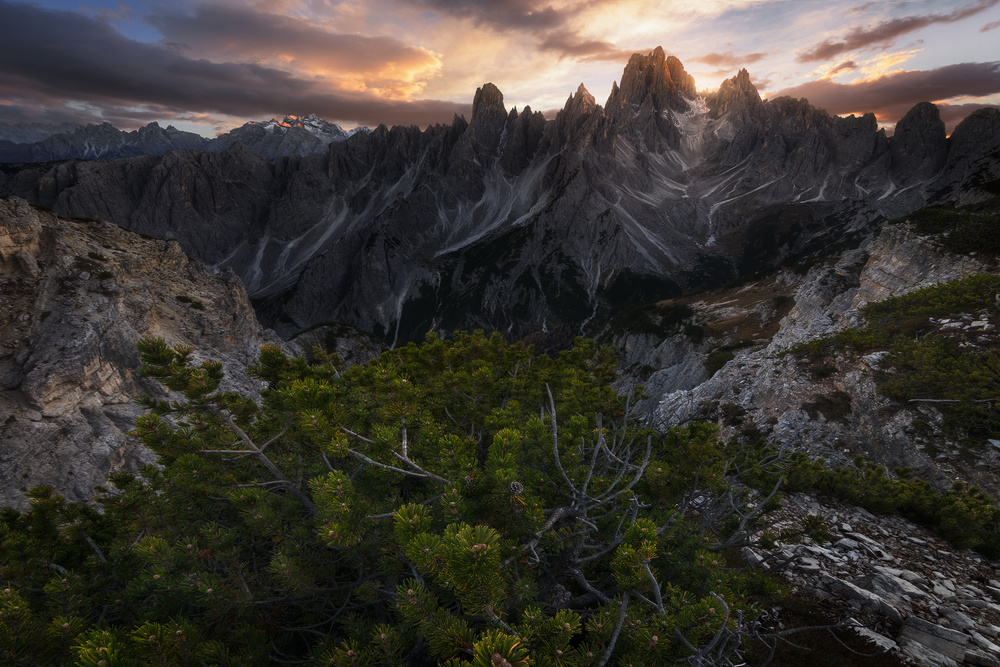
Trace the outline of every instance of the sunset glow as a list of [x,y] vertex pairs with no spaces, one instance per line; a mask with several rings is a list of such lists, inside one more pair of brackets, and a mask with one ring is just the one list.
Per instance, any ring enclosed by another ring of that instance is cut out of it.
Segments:
[[631,54],[660,46],[682,60],[700,90],[713,90],[745,66],[762,96],[795,95],[835,113],[874,111],[881,122],[890,126],[917,101],[938,102],[949,128],[975,106],[1000,105],[1000,0],[910,2],[710,0],[547,1],[543,0],[286,0],[254,3],[215,1],[92,3],[58,0],[34,3],[0,0],[0,122],[108,122],[130,129],[154,120],[208,135],[250,120],[310,112],[345,126],[449,122],[455,113],[469,115],[474,89],[490,80],[504,92],[506,104],[554,113],[582,81],[602,104]]

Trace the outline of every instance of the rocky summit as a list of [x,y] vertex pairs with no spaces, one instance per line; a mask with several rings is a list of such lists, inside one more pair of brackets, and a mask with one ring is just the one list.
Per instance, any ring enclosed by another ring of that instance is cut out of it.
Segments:
[[12,166],[0,173],[0,192],[20,196],[64,215],[96,217],[159,238],[176,240],[185,252],[217,270],[230,268],[242,279],[263,320],[285,336],[319,323],[335,320],[377,332],[390,344],[420,338],[428,331],[482,327],[521,337],[540,330],[556,340],[593,330],[617,307],[644,300],[677,296],[785,263],[819,248],[871,231],[886,220],[931,202],[972,202],[985,196],[980,187],[1000,177],[1000,111],[986,108],[971,115],[948,137],[934,105],[918,104],[887,138],[872,114],[839,118],[791,97],[762,100],[744,69],[713,93],[700,94],[680,61],[659,49],[632,57],[602,107],[582,84],[552,121],[530,109],[506,109],[500,90],[487,83],[476,92],[472,117],[430,127],[383,127],[331,143],[325,153],[268,158],[236,142],[220,153],[191,150],[105,161]]

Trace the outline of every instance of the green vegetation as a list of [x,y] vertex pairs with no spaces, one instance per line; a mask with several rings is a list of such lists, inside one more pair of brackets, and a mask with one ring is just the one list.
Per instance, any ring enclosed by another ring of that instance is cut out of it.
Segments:
[[825,493],[874,512],[885,514],[899,514],[937,533],[960,549],[974,549],[992,559],[1000,558],[1000,510],[991,497],[980,489],[956,482],[952,489],[940,492],[924,480],[914,479],[909,469],[897,469],[895,477],[890,476],[884,466],[878,466],[858,456],[851,466],[828,467],[821,461],[811,461],[799,455],[787,476],[787,490]]
[[735,358],[735,351],[754,345],[754,341],[750,340],[742,340],[735,343],[721,346],[714,349],[707,354],[705,362],[706,369],[710,375],[713,375],[727,363]]
[[554,358],[476,332],[394,350],[363,366],[343,368],[336,357],[318,353],[315,365],[265,346],[252,373],[268,387],[256,398],[220,391],[221,364],[191,362],[192,349],[149,338],[139,343],[144,374],[184,397],[180,400],[139,399],[149,411],[137,423],[134,435],[158,454],[160,466],[145,466],[140,477],[117,472],[99,498],[101,509],[67,502],[43,486],[32,491],[27,511],[0,510],[0,655],[8,664],[157,665],[219,664],[446,665],[659,665],[688,660],[739,662],[760,632],[752,622],[776,599],[777,587],[761,571],[747,571],[733,553],[764,527],[776,495],[752,497],[740,477],[780,475],[782,460],[760,447],[734,447],[718,442],[714,425],[692,424],[659,437],[632,419],[630,402],[613,391],[615,355],[584,339]]
[[977,253],[1000,254],[1000,212],[994,210],[980,211],[975,206],[956,209],[950,209],[934,207],[924,208],[892,221],[898,223],[908,221],[919,235],[939,235],[943,245],[953,252],[961,254]]
[[719,370],[727,363],[735,358],[734,352],[724,349],[715,349],[706,356],[705,367],[710,376],[715,374]]
[[[791,352],[808,364],[814,375],[828,376],[834,368],[831,359],[838,354],[862,354],[884,351],[875,379],[880,393],[899,402],[932,405],[944,416],[940,425],[918,414],[915,422],[917,427],[941,440],[972,448],[981,447],[986,440],[1000,438],[1000,341],[994,333],[984,334],[984,328],[968,326],[971,320],[1000,322],[1000,275],[982,274],[932,286],[865,306],[861,312],[868,324],[795,347]],[[877,512],[897,512],[945,537],[959,548],[974,548],[993,558],[1000,557],[1000,510],[987,494],[960,484],[943,494],[924,481],[912,479],[906,470],[893,480],[883,468],[857,460],[855,466],[830,469],[818,463],[799,461],[789,479],[790,489],[822,491]],[[836,395],[805,404],[810,413],[822,412],[829,419],[846,419],[851,407],[849,397]]]
[[828,375],[831,368],[830,358],[841,352],[864,354],[879,350],[887,353],[880,363],[883,370],[876,376],[880,393],[899,402],[930,402],[944,414],[943,435],[967,446],[979,446],[986,440],[1000,437],[1000,414],[996,405],[1000,392],[1000,341],[994,335],[982,336],[982,328],[964,330],[964,321],[952,329],[942,329],[940,322],[945,319],[960,320],[962,316],[989,319],[1000,324],[1000,275],[980,274],[917,290],[908,294],[865,306],[861,311],[868,325],[858,329],[851,329],[795,347],[791,353],[808,362],[814,376]]

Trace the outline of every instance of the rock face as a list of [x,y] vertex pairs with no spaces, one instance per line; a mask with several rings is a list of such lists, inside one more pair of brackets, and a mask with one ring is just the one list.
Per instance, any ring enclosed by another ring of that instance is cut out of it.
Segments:
[[[727,404],[741,413],[739,423],[729,422],[723,435],[733,436],[742,428],[753,425],[777,443],[801,449],[836,463],[846,463],[857,454],[889,468],[911,467],[918,476],[946,487],[960,477],[1000,498],[1000,450],[987,444],[970,454],[945,447],[932,455],[933,435],[920,434],[913,421],[934,419],[935,409],[927,404],[899,405],[878,394],[875,378],[882,355],[877,353],[858,359],[842,357],[821,377],[815,377],[792,356],[783,354],[796,345],[856,324],[861,305],[966,275],[999,270],[994,260],[950,254],[931,238],[919,236],[903,224],[887,225],[877,237],[814,266],[804,277],[784,272],[794,305],[781,321],[777,331],[762,344],[744,347],[710,379],[693,387],[681,387],[661,397],[652,420],[662,430],[695,418],[717,418],[717,406]],[[973,328],[972,314],[966,320],[942,325]],[[985,337],[996,335],[987,322],[979,323]],[[826,399],[836,399],[842,409],[838,410]],[[734,337],[719,342],[732,344],[739,341]],[[827,401],[825,408],[817,408],[817,401]]]
[[257,322],[241,282],[230,271],[216,276],[185,255],[176,241],[145,240],[106,222],[65,220],[16,198],[1,198],[0,203],[0,483],[0,505],[24,506],[23,492],[38,484],[47,484],[71,500],[88,500],[111,469],[133,469],[153,456],[126,437],[141,409],[132,400],[139,393],[157,394],[159,387],[135,375],[139,360],[134,343],[144,335],[160,336],[172,343],[192,345],[198,358],[223,361],[230,387],[249,393],[256,388],[244,367],[257,359],[260,345],[270,340]]
[[743,550],[748,562],[781,575],[798,591],[820,598],[837,611],[843,622],[871,641],[873,650],[889,651],[913,664],[931,667],[957,667],[961,665],[1000,665],[1000,585],[996,565],[971,552],[958,552],[921,528],[900,517],[877,517],[857,507],[802,494],[791,494],[774,517],[773,531],[796,530],[809,515],[824,517],[829,527],[830,539],[820,543],[807,537],[796,543],[756,544]]
[[900,183],[918,182],[936,174],[944,165],[948,151],[945,126],[936,107],[928,102],[922,102],[913,107],[898,123],[891,143],[892,171],[894,177]]
[[217,155],[194,151],[85,164],[77,163],[0,170],[0,193],[14,193],[68,215],[99,217],[159,238],[176,238],[187,253],[216,268],[232,267],[261,306],[261,314],[285,336],[324,321],[339,321],[379,333],[389,343],[421,338],[427,331],[482,327],[516,336],[541,330],[580,333],[623,305],[714,286],[777,265],[851,236],[868,233],[883,221],[932,201],[982,199],[984,187],[1000,175],[1000,110],[983,110],[961,124],[950,141],[943,139],[934,107],[919,104],[892,139],[877,129],[874,116],[835,118],[799,99],[761,100],[745,69],[708,97],[696,97],[694,82],[678,60],[658,49],[632,57],[602,108],[582,85],[552,122],[527,109],[506,111],[501,92],[489,83],[477,90],[472,118],[427,128],[383,127],[330,144],[327,153],[269,159],[235,144]]

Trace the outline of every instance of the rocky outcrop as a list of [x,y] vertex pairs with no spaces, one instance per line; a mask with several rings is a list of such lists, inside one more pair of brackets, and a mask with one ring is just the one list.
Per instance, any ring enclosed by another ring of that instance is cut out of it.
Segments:
[[0,476],[0,505],[24,506],[23,492],[38,484],[47,484],[71,500],[88,500],[111,469],[135,470],[140,464],[153,461],[151,454],[126,437],[141,409],[132,401],[139,393],[159,394],[159,386],[135,375],[139,360],[134,343],[145,335],[160,336],[172,343],[192,345],[196,358],[223,361],[229,388],[252,394],[258,387],[244,369],[258,357],[260,345],[270,340],[258,324],[240,280],[230,271],[215,275],[184,254],[176,241],[148,240],[105,222],[59,218],[14,197],[0,200]]
[[183,151],[111,161],[0,169],[0,193],[16,194],[67,215],[98,217],[159,238],[176,238],[187,253],[217,269],[232,267],[261,307],[262,316],[285,336],[325,321],[340,321],[381,334],[388,343],[418,339],[429,331],[484,328],[521,336],[539,331],[592,332],[621,306],[711,287],[775,266],[877,228],[883,221],[930,202],[983,199],[1000,171],[1000,129],[988,113],[962,123],[943,155],[934,109],[920,105],[891,139],[878,129],[873,116],[836,118],[800,99],[761,100],[745,69],[706,98],[696,96],[693,81],[679,61],[659,49],[632,57],[603,108],[582,85],[552,122],[527,109],[519,114],[504,108],[502,93],[490,83],[477,90],[471,119],[457,118],[449,126],[380,128],[331,143],[325,153],[269,159],[237,143],[218,154]]
[[714,116],[719,117],[726,114],[734,113],[743,118],[751,117],[758,113],[763,103],[755,87],[751,82],[749,72],[745,69],[741,69],[735,77],[723,81],[717,94],[713,97],[709,106]]
[[803,494],[790,494],[773,517],[772,534],[797,531],[807,517],[822,517],[829,528],[829,539],[819,541],[806,537],[793,541],[758,542],[742,550],[747,562],[785,577],[794,590],[824,601],[829,609],[834,608],[842,623],[870,641],[873,650],[893,653],[909,663],[928,667],[993,666],[1000,664],[1000,583],[997,579],[997,565],[972,552],[957,551],[928,532],[900,517],[876,516],[864,510],[839,502]]
[[[998,270],[994,262],[986,258],[953,255],[931,238],[916,235],[905,225],[887,225],[876,238],[813,267],[793,292],[794,305],[765,346],[735,351],[734,358],[706,382],[662,396],[653,420],[663,429],[696,418],[718,419],[718,405],[727,404],[740,411],[740,418],[724,424],[724,435],[731,436],[749,425],[759,429],[775,442],[812,453],[833,463],[846,463],[857,454],[889,468],[910,467],[917,475],[947,488],[955,478],[965,479],[1000,498],[1000,449],[986,445],[969,453],[935,443],[933,435],[919,432],[915,421],[934,421],[935,408],[928,404],[898,405],[878,393],[875,377],[883,355],[876,353],[860,358],[840,356],[819,378],[786,352],[796,345],[858,324],[858,309],[864,304],[970,274]],[[979,315],[971,314],[963,320],[938,323],[939,327],[972,330]],[[994,336],[993,324],[979,321],[980,335]]]
[[927,101],[916,105],[897,123],[891,144],[892,175],[899,184],[907,184],[924,180],[936,174],[944,165],[948,151],[945,126],[936,107]]
[[960,204],[973,203],[986,198],[986,194],[996,194],[1000,188],[1000,109],[985,108],[973,112],[957,126],[948,140],[948,155],[943,169],[932,185],[936,190],[935,197],[941,199],[949,198]]

